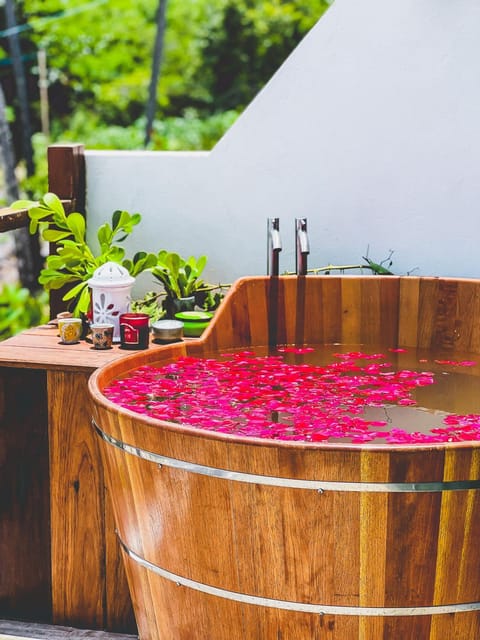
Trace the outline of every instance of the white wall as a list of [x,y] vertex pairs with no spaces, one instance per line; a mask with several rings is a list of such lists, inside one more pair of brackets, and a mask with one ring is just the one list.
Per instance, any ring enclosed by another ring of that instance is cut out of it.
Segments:
[[368,251],[377,262],[393,250],[393,271],[404,274],[415,268],[415,275],[480,276],[480,259],[478,255],[480,190],[480,2],[476,0],[337,0],[211,153],[153,153],[87,152],[88,215],[91,224],[110,215],[115,207],[142,212],[144,230],[135,231],[137,248],[178,250],[183,254],[208,254],[210,280],[230,281],[242,275],[266,273],[266,218],[280,216],[284,249],[281,255],[281,270],[294,270],[294,217],[308,217],[311,252],[309,266],[356,262]]

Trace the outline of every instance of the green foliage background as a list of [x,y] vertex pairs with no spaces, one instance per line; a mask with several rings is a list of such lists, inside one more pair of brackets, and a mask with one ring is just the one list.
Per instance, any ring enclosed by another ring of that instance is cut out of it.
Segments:
[[[17,15],[25,64],[29,75],[30,102],[35,132],[40,129],[36,51],[41,47],[47,52],[51,129],[51,141],[81,141],[91,148],[142,148],[145,123],[144,119],[156,26],[155,19],[160,0],[17,0]],[[156,149],[210,149],[327,8],[330,0],[168,0],[165,37],[154,134],[150,147]],[[7,100],[15,109],[16,103],[8,41],[3,37],[0,64],[0,79],[7,88]]]
[[[28,107],[32,123],[35,175],[24,177],[21,187],[27,197],[38,200],[48,191],[46,153],[47,145],[56,142],[83,142],[87,148],[112,149],[139,149],[144,147],[147,102],[159,0],[15,0],[18,35],[27,79]],[[166,26],[155,121],[149,149],[165,150],[211,149],[328,7],[330,0],[167,0]],[[0,291],[0,340],[31,324],[38,324],[45,315],[45,298],[33,298],[19,285],[5,285]],[[5,0],[0,0],[0,80],[7,104],[6,110],[21,175],[26,173],[23,167],[22,126],[5,16]],[[42,48],[47,55],[50,136],[41,131],[39,76],[37,53]]]

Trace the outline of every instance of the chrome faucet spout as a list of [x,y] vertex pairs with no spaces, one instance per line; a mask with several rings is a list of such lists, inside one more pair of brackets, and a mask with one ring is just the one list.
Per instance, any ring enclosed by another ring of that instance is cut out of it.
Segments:
[[279,229],[280,225],[279,218],[269,218],[267,222],[267,274],[273,276],[279,276],[279,254],[282,249],[281,237]]
[[297,275],[307,275],[307,257],[310,251],[307,230],[307,218],[298,218],[296,221],[296,271]]

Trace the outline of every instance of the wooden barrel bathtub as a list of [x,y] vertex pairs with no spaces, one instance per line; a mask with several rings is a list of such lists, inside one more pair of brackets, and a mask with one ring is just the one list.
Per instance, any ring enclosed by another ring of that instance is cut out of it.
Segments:
[[132,354],[98,370],[89,381],[94,404],[94,425],[100,437],[101,449],[141,640],[473,640],[480,637],[480,442],[409,446],[342,445],[245,439],[157,421],[123,409],[106,399],[102,392],[109,382],[144,364],[164,364],[186,354],[200,356],[213,350],[260,345],[324,343],[377,344],[434,350],[443,356],[458,353],[480,354],[480,281],[415,277],[308,276],[240,279],[234,286],[201,339]]

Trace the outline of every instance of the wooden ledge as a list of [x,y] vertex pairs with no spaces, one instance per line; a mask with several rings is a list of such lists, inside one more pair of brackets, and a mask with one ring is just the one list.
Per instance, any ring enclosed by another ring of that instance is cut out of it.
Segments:
[[29,218],[27,209],[15,209],[8,207],[0,208],[0,233],[30,226],[29,225]]

